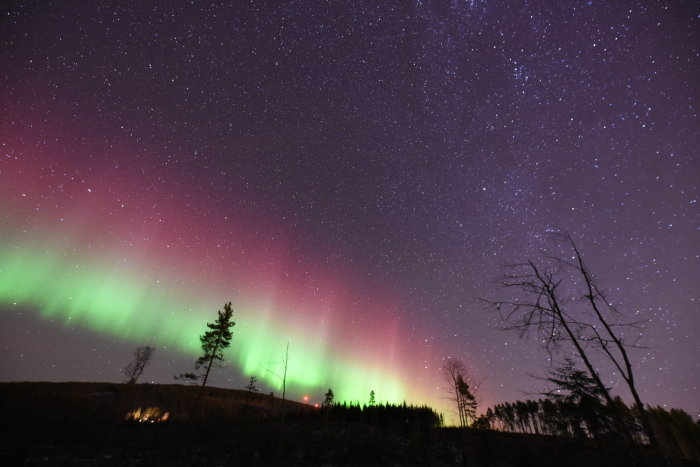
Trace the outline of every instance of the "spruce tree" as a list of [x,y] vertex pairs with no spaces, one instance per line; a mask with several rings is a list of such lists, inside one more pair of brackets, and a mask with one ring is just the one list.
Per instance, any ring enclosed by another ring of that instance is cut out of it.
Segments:
[[331,388],[330,387],[325,395],[325,399],[323,405],[323,407],[329,407],[333,405],[334,401],[334,394]]

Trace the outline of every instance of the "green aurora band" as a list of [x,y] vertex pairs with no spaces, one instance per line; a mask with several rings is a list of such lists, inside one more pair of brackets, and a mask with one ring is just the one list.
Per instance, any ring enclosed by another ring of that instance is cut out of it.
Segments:
[[[94,257],[82,258],[71,249],[19,241],[0,245],[0,303],[8,305],[23,305],[37,310],[43,318],[62,321],[66,326],[77,325],[99,333],[138,343],[155,341],[158,345],[177,350],[193,357],[200,356],[199,336],[205,328],[205,321],[214,321],[216,308],[221,308],[221,302],[204,309],[192,293],[188,294],[176,278],[145,273],[139,265],[111,260],[96,261]],[[244,375],[255,374],[270,387],[281,389],[281,380],[273,373],[281,373],[283,353],[287,342],[291,343],[286,387],[294,394],[324,391],[332,384],[338,400],[365,401],[370,390],[374,390],[380,399],[395,403],[410,399],[405,386],[392,368],[373,367],[356,358],[330,359],[326,339],[314,334],[313,326],[309,331],[302,323],[293,323],[272,315],[268,307],[257,308],[252,304],[238,303],[232,296],[235,312],[234,342],[226,354]]]

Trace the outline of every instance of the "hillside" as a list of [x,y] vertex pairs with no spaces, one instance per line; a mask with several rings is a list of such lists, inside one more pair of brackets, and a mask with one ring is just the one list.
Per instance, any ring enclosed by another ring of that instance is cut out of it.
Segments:
[[[5,421],[5,433],[0,442],[0,465],[85,465],[96,466],[119,465],[130,466],[153,465],[183,466],[196,465],[346,465],[511,466],[631,466],[650,467],[658,465],[698,467],[697,463],[655,457],[642,446],[630,451],[627,447],[585,439],[559,438],[548,436],[436,427],[437,415],[428,408],[400,406],[380,406],[369,408],[338,406],[326,411],[287,400],[285,418],[281,416],[282,400],[267,395],[217,388],[206,388],[196,417],[188,418],[200,388],[194,386],[141,384],[132,386],[109,383],[0,383],[0,415]],[[127,414],[139,408],[143,423],[127,420]],[[149,407],[153,408],[150,419],[142,417]]]
[[[110,383],[82,382],[51,383],[43,382],[21,382],[17,383],[0,383],[0,409],[5,419],[35,418],[50,421],[103,421],[124,419],[128,413],[137,409],[158,408],[163,412],[169,412],[169,421],[179,421],[187,419],[199,393],[199,386],[174,384],[144,384],[130,385]],[[268,417],[280,412],[283,400],[269,395],[240,390],[205,387],[198,416],[226,418],[240,416],[243,412],[252,413],[259,417]],[[288,411],[319,410],[314,407],[287,400],[285,404]]]

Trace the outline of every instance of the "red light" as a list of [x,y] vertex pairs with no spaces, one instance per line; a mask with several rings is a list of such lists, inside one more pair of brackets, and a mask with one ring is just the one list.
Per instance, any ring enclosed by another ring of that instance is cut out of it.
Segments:
[[304,402],[307,403],[308,403],[309,399],[309,396],[308,395],[304,395],[303,398]]

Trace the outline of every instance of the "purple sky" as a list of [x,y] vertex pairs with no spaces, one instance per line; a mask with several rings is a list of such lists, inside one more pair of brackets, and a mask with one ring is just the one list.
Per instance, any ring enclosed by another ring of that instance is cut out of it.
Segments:
[[[436,360],[449,355],[464,359],[484,384],[481,390],[486,404],[519,398],[542,387],[527,374],[545,374],[548,360],[535,343],[497,329],[498,321],[476,298],[494,294],[501,265],[534,257],[549,244],[549,230],[570,231],[598,279],[626,316],[647,319],[641,343],[649,348],[633,352],[641,394],[645,402],[683,408],[697,417],[700,413],[700,285],[700,218],[698,210],[700,127],[697,113],[700,77],[699,5],[695,2],[591,1],[532,2],[518,1],[294,2],[171,2],[10,2],[0,8],[0,100],[3,110],[0,120],[0,183],[16,177],[7,161],[22,150],[36,170],[50,169],[25,149],[49,143],[55,150],[52,169],[78,166],[87,171],[116,166],[135,176],[144,174],[193,197],[202,213],[247,213],[282,230],[293,231],[300,250],[348,266],[354,283],[372,282],[405,305],[398,316],[404,336]],[[53,360],[61,362],[61,349],[78,342],[61,326],[4,310],[2,374],[16,366],[17,330],[41,329],[55,338],[41,340]],[[106,349],[99,357],[122,365],[131,346],[81,329],[79,338]],[[66,379],[108,379],[112,376],[84,374],[84,367],[64,362]],[[31,379],[54,379],[45,362],[31,366]],[[121,198],[133,204],[136,195],[125,188]],[[57,186],[46,186],[44,192],[49,199]]]

